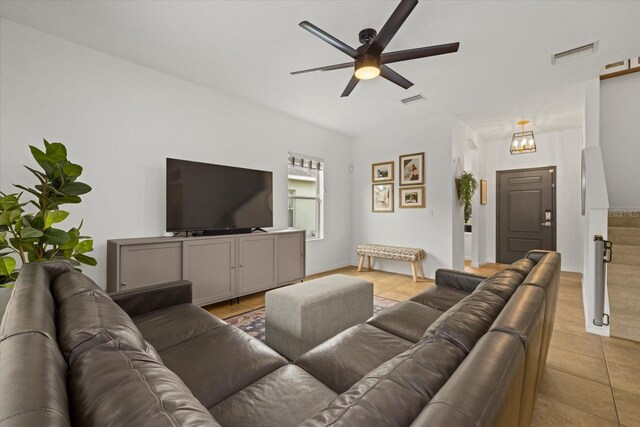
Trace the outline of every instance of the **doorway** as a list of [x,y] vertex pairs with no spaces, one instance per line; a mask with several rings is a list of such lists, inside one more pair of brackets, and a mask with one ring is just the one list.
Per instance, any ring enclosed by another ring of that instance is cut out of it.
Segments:
[[496,215],[496,262],[510,264],[525,256],[528,251],[533,249],[556,250],[556,166],[538,168],[496,171],[496,178],[497,185],[496,194],[497,198]]

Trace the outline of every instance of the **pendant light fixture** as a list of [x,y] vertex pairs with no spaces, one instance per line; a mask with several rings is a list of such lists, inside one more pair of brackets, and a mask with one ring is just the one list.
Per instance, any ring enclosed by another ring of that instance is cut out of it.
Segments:
[[510,148],[511,155],[527,153],[532,153],[536,152],[536,144],[534,135],[533,131],[525,131],[525,125],[531,123],[527,120],[522,120],[517,123],[517,125],[521,126],[522,130],[521,132],[517,132],[513,134],[512,140]]

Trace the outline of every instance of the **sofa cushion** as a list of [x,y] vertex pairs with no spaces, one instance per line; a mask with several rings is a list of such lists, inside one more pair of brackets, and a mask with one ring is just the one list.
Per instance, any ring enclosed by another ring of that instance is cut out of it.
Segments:
[[519,426],[530,426],[534,407],[535,397],[537,393],[536,382],[538,370],[544,370],[544,363],[540,363],[541,343],[543,327],[545,306],[545,294],[541,288],[533,286],[521,286],[515,293],[491,327],[491,331],[497,331],[513,335],[522,342],[525,353],[525,361]]
[[146,352],[147,345],[143,337],[129,316],[107,296],[100,292],[89,291],[66,298],[58,308],[57,318],[58,332],[58,342],[63,354],[71,365],[81,353],[101,344],[114,340],[118,340],[121,346]]
[[66,299],[75,295],[88,292],[93,291],[97,294],[107,295],[93,280],[79,272],[75,271],[68,271],[57,276],[52,283],[51,287],[51,291],[58,306],[62,304]]
[[518,425],[524,363],[524,353],[521,343],[516,337],[498,332],[491,332],[482,338],[474,350],[462,363],[449,380],[432,399],[411,425],[415,427],[440,426],[472,427],[483,426],[510,427]]
[[145,339],[149,341],[158,351],[163,351],[175,345],[217,328],[227,325],[225,322],[201,308],[191,304],[180,304],[166,308],[153,311],[133,318],[133,320]]
[[302,424],[306,427],[321,426],[407,426],[412,421],[455,371],[466,355],[459,347],[446,340],[428,343],[419,343],[397,356],[381,365],[355,384],[346,392],[337,397],[324,409]]
[[512,271],[517,272],[523,276],[523,278],[527,276],[531,270],[536,264],[534,260],[526,258],[521,258],[508,266],[506,269],[508,271]]
[[43,265],[33,264],[24,265],[13,290],[0,325],[0,341],[8,337],[22,333],[37,332],[42,334],[55,342],[56,338],[55,315],[55,302],[51,294],[49,286],[49,277]]
[[4,427],[35,426],[70,426],[70,421],[67,396],[67,365],[55,341],[36,331],[9,336],[0,343],[0,354],[2,359],[0,363],[0,425]]
[[111,342],[81,354],[71,368],[69,382],[71,401],[71,410],[75,424],[98,427],[105,426],[125,426],[146,425],[174,427],[179,426],[220,426],[207,410],[197,400],[177,375],[146,353],[119,349],[116,342]]
[[287,364],[286,359],[256,339],[234,327],[225,325],[168,348],[160,352],[163,362],[185,382],[194,395],[205,407],[209,408],[268,374]]
[[421,304],[411,301],[404,301],[388,309],[384,310],[367,321],[367,323],[378,328],[415,343],[420,339],[428,327],[443,314],[443,312]]
[[210,409],[211,414],[223,425],[238,427],[267,426],[292,427],[298,425],[324,407],[338,395],[304,370],[294,365],[286,365],[262,378],[216,405]]
[[296,360],[295,364],[301,367],[311,374],[337,393],[341,393],[347,390],[369,372],[384,362],[403,352],[413,344],[409,341],[368,324],[360,324],[346,330],[309,351]]
[[448,310],[471,293],[465,291],[446,286],[435,285],[413,297],[410,300],[444,312]]
[[477,288],[477,290],[487,290],[501,297],[505,302],[509,300],[523,280],[524,276],[517,272],[509,270],[505,270],[495,274],[483,281]]
[[468,354],[480,338],[485,335],[506,303],[504,299],[490,291],[478,289],[444,314],[427,329],[421,341],[438,341],[443,338],[448,340],[457,345]]

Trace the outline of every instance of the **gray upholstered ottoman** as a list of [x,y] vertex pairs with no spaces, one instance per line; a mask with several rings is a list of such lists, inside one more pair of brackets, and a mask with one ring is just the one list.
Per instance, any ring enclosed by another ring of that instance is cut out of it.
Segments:
[[294,362],[301,354],[352,326],[364,322],[373,315],[373,283],[345,275],[332,275],[318,279],[273,290],[266,293],[266,344]]

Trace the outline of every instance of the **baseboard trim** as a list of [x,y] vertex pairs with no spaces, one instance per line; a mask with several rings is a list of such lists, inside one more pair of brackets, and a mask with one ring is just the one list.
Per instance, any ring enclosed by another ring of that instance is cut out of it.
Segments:
[[353,266],[352,262],[348,261],[349,262],[345,262],[333,265],[321,267],[314,269],[307,270],[306,273],[307,276],[318,274],[337,269],[346,267]]
[[591,333],[597,335],[608,337],[610,336],[609,326],[605,326],[599,327],[592,324],[586,324],[586,325],[585,329],[587,333]]
[[583,269],[581,268],[572,267],[568,266],[562,266],[561,269],[561,271],[565,272],[578,273],[583,273]]

